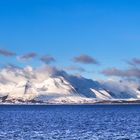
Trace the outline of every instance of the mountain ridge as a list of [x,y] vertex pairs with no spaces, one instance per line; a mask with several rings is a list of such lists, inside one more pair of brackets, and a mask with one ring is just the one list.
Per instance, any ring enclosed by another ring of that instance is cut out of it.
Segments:
[[137,87],[136,85],[115,81],[110,81],[109,85],[106,82],[96,81],[82,77],[82,76],[71,75],[62,70],[59,70],[53,67],[47,66],[44,67],[39,69],[33,69],[32,67],[28,66],[22,69],[13,67],[11,67],[5,68],[0,70],[0,102],[3,103],[30,103],[28,102],[37,103],[62,104],[63,103],[67,104],[71,103],[78,104],[91,103],[89,104],[100,102],[110,101],[129,100],[139,100],[140,98],[140,92]]

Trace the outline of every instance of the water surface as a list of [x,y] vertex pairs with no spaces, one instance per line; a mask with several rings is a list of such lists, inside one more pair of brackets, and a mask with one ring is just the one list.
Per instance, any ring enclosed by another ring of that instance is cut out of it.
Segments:
[[53,105],[18,105],[0,105],[0,140],[128,140],[140,140],[140,105],[59,105],[61,106]]

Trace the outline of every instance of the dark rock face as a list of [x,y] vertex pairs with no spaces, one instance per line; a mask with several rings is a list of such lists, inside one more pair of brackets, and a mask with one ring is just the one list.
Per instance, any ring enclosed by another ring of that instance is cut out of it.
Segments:
[[26,94],[29,88],[31,88],[30,80],[29,82],[28,80],[25,86],[24,94]]
[[5,96],[1,97],[0,98],[2,102],[5,102],[8,97],[8,95]]

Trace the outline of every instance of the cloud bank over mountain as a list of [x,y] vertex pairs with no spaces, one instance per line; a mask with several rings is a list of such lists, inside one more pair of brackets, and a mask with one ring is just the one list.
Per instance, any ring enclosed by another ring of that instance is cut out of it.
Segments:
[[46,65],[40,66],[42,67],[32,68],[31,66],[27,66],[23,68],[20,68],[10,65],[0,70],[0,97],[2,102],[10,102],[14,103],[19,102],[32,102],[55,103],[94,103],[98,101],[109,100],[119,100],[123,99],[127,100],[136,99],[138,100],[140,98],[140,94],[139,87],[135,82],[123,81],[97,81],[90,79],[85,78],[81,76],[73,75],[69,74],[65,71],[52,66]]

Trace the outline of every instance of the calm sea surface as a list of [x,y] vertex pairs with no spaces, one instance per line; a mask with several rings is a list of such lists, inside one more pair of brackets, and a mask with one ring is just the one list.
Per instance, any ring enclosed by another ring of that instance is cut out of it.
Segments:
[[59,106],[55,105],[50,106],[40,105],[0,105],[0,140],[140,140],[140,105],[63,105]]

